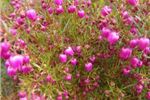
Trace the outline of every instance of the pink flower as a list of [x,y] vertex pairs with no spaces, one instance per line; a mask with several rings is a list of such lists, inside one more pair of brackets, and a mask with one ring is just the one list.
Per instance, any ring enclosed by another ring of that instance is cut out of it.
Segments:
[[89,72],[93,69],[93,64],[89,62],[90,63],[86,63],[85,65],[85,69],[88,73]]
[[74,52],[72,48],[70,47],[69,47],[63,52],[67,55],[73,56],[74,54]]
[[1,52],[0,57],[4,59],[9,59],[11,55],[11,52],[9,51],[5,52]]
[[57,5],[62,5],[63,4],[63,0],[54,0],[54,3]]
[[58,6],[56,9],[56,14],[60,14],[64,12],[64,10],[62,6]]
[[10,66],[14,67],[12,68],[17,68],[17,69],[21,68],[21,67],[23,64],[23,58],[25,58],[21,55],[17,55],[15,56],[11,56],[9,60]]
[[0,44],[1,52],[7,53],[5,52],[8,52],[10,48],[10,43],[8,42],[3,42]]
[[148,92],[147,92],[146,96],[147,100],[150,100],[150,91]]
[[53,13],[53,9],[54,8],[50,7],[48,9],[49,14],[52,14]]
[[68,74],[65,76],[65,80],[70,81],[72,79],[72,75],[71,74]]
[[30,62],[30,57],[27,55],[25,55],[23,59],[23,63],[25,64]]
[[101,11],[101,15],[104,16],[106,16],[112,12],[112,9],[108,6],[104,6]]
[[132,53],[132,49],[128,48],[122,48],[119,55],[121,59],[123,59],[124,60],[129,58],[130,56],[131,58]]
[[73,58],[72,60],[71,58],[71,64],[74,66],[78,65],[77,64],[77,59]]
[[124,11],[121,13],[123,18],[125,19],[129,17],[129,13],[126,11]]
[[22,73],[27,74],[31,72],[32,71],[32,67],[29,65],[25,65],[21,67],[21,69]]
[[140,50],[144,50],[145,48],[150,46],[150,40],[147,38],[140,38],[138,42],[138,47],[139,45]]
[[37,18],[37,14],[35,10],[34,9],[30,9],[26,11],[26,15],[30,20],[35,21]]
[[130,62],[133,68],[136,68],[138,65],[140,60],[138,58],[134,57],[133,57]]
[[111,32],[108,37],[107,39],[110,45],[112,45],[116,43],[119,39],[119,37],[118,33],[114,32]]
[[138,0],[127,0],[127,1],[130,5],[135,6],[138,4]]
[[76,6],[72,5],[68,7],[68,12],[70,13],[74,13],[76,10]]
[[8,76],[10,76],[11,77],[16,75],[17,71],[15,68],[9,67],[8,66],[7,71]]
[[101,35],[106,38],[108,37],[111,31],[109,31],[111,30],[105,27],[102,29],[102,34]]
[[12,28],[8,31],[13,35],[16,35],[17,33],[17,29]]
[[136,90],[138,94],[141,93],[143,89],[143,85],[141,84],[137,84],[135,87]]
[[51,75],[47,75],[46,80],[48,82],[50,82],[52,79]]
[[81,18],[82,18],[86,15],[85,14],[84,10],[79,10],[78,12],[78,16]]
[[124,68],[123,68],[122,72],[124,75],[128,75],[130,73],[131,69],[131,68],[132,67],[128,66]]
[[138,44],[138,39],[134,39],[130,41],[129,45],[131,48],[135,48]]
[[59,56],[59,60],[63,63],[67,62],[67,55],[63,54],[60,54]]
[[19,97],[22,98],[26,97],[26,95],[27,95],[25,91],[20,91],[18,94]]

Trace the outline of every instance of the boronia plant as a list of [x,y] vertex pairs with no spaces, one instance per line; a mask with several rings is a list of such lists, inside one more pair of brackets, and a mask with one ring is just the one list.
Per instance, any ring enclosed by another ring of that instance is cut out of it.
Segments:
[[[11,100],[86,100],[150,100],[150,16],[149,8],[150,4],[149,0],[8,0],[7,6],[2,6],[2,11],[0,19],[1,23],[0,36],[1,42],[0,46],[1,58],[1,63],[6,70],[7,75],[15,82],[18,95],[13,98],[7,97]],[[7,1],[2,1],[3,3]]]

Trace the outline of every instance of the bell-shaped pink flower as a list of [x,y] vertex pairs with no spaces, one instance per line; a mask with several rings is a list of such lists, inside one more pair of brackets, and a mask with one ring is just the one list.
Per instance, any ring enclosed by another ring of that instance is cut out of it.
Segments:
[[30,9],[26,11],[26,15],[30,20],[35,21],[37,18],[37,14],[35,10],[34,9]]
[[108,6],[104,6],[101,11],[101,15],[104,16],[106,16],[112,12],[112,9]]
[[77,59],[76,58],[72,58],[74,59],[70,59],[72,60],[70,61],[73,66],[76,66],[77,64]]
[[57,5],[62,5],[63,4],[63,0],[54,0],[54,3]]
[[23,58],[25,58],[21,55],[17,55],[15,56],[11,56],[9,60],[10,64],[10,66],[14,67],[12,68],[17,68],[17,69],[21,68],[21,67],[23,64]]
[[69,81],[72,80],[72,75],[70,74],[68,74],[65,76],[65,80]]
[[128,18],[129,17],[129,13],[127,11],[123,11],[121,14],[124,19]]
[[27,74],[31,72],[32,71],[32,67],[29,65],[25,65],[21,67],[21,69],[22,73]]
[[1,52],[1,53],[0,57],[4,59],[9,59],[11,55],[11,52],[9,51],[5,52]]
[[145,48],[150,46],[150,40],[147,38],[140,38],[138,42],[138,45],[140,50],[144,50]]
[[20,91],[18,94],[19,97],[22,98],[26,97],[27,93],[24,91]]
[[101,35],[106,38],[108,37],[111,31],[110,30],[110,29],[104,27],[102,30],[102,34]]
[[68,12],[70,13],[74,13],[76,10],[76,6],[74,5],[72,5],[68,7]]
[[79,10],[78,12],[78,16],[81,18],[82,18],[86,15],[85,14],[84,10]]
[[67,55],[63,54],[60,54],[59,57],[60,62],[64,63],[67,62]]
[[130,56],[131,58],[132,53],[132,49],[128,48],[122,48],[119,55],[121,59],[123,59],[124,60],[129,58]]
[[85,70],[88,72],[92,71],[93,68],[93,64],[89,62],[90,63],[86,63],[85,66]]
[[74,52],[72,48],[70,47],[69,47],[63,52],[67,55],[73,56],[74,54]]
[[47,75],[46,77],[46,81],[49,82],[53,79],[52,78],[51,75]]
[[9,52],[10,47],[10,43],[8,42],[3,42],[0,44],[1,52],[5,52],[5,54],[8,50]]
[[127,1],[130,5],[135,6],[138,4],[138,0],[127,0]]
[[64,10],[62,6],[58,6],[56,9],[56,14],[60,14],[64,12]]
[[17,29],[12,28],[8,31],[13,35],[17,35]]
[[133,57],[130,62],[132,67],[134,68],[138,67],[139,61],[141,60],[137,59],[139,58]]
[[147,100],[150,100],[150,91],[148,92],[147,92],[146,96]]
[[131,70],[130,67],[126,67],[125,69],[124,67],[122,71],[123,75],[128,75],[129,74]]
[[30,62],[30,57],[27,55],[26,54],[23,58],[23,63],[26,64]]
[[111,32],[108,37],[107,39],[110,45],[112,45],[116,43],[119,39],[119,37],[118,33],[114,32]]
[[54,8],[50,7],[48,9],[49,14],[52,14],[53,13],[53,9]]
[[130,41],[129,45],[131,48],[135,48],[138,44],[138,39],[134,39]]
[[10,76],[11,77],[16,75],[17,71],[15,68],[9,67],[8,66],[7,71],[8,76]]

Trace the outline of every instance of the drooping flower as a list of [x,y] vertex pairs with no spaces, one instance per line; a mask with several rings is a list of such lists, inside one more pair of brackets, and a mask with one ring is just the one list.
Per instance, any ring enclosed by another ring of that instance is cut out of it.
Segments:
[[81,18],[82,18],[86,15],[85,14],[84,10],[79,10],[78,12],[78,16]]
[[54,8],[50,7],[48,9],[49,14],[52,14],[53,13],[53,9]]
[[86,63],[85,66],[85,70],[88,72],[92,71],[93,68],[93,64],[89,62],[90,63]]
[[106,38],[108,37],[111,31],[109,31],[111,30],[105,27],[102,29],[102,34],[101,35]]
[[68,12],[70,13],[74,13],[76,10],[76,6],[72,5],[68,7]]
[[17,33],[17,29],[12,28],[8,31],[13,35],[16,35]]
[[131,58],[132,53],[132,49],[128,48],[125,48],[123,47],[120,52],[119,57],[120,55],[120,58],[124,60],[129,58],[130,56]]
[[12,77],[16,75],[17,71],[17,69],[10,67],[9,68],[8,66],[7,71],[8,76]]
[[146,95],[147,100],[150,100],[150,91],[148,91]]
[[59,57],[60,62],[64,63],[67,62],[67,55],[63,54],[60,54]]
[[20,69],[22,67],[23,63],[23,58],[25,58],[21,55],[14,55],[16,56],[11,56],[9,60],[10,66],[14,67],[12,68]]
[[22,73],[27,74],[31,72],[32,70],[32,69],[31,65],[25,65],[21,67],[21,69]]
[[124,67],[122,71],[123,75],[128,75],[129,74],[131,70],[130,67],[126,67],[125,69]]
[[26,15],[30,20],[35,21],[37,18],[37,14],[35,10],[34,9],[30,9],[26,11]]
[[138,66],[140,60],[138,58],[134,57],[133,57],[130,62],[132,67],[135,68]]
[[0,44],[1,52],[1,53],[3,52],[7,53],[5,52],[9,51],[10,47],[10,43],[8,42],[3,42]]
[[135,6],[138,4],[138,0],[127,0],[127,1],[130,5]]
[[112,9],[108,6],[104,6],[101,11],[101,15],[104,16],[106,16],[112,12]]
[[69,47],[63,52],[67,55],[73,56],[74,54],[74,52],[72,48],[70,47]]
[[131,48],[135,48],[138,44],[138,39],[134,39],[130,41],[129,45]]
[[111,32],[108,37],[107,39],[110,45],[112,45],[116,43],[119,39],[119,37],[118,33],[114,32]]
[[72,79],[72,75],[71,74],[67,74],[64,79],[68,81],[70,81]]
[[144,50],[145,48],[150,46],[150,40],[147,38],[140,38],[138,42],[138,45],[140,50]]
[[71,64],[74,66],[78,65],[77,64],[77,60],[78,59],[75,58],[71,59]]
[[62,6],[58,6],[56,9],[56,14],[60,14],[64,12],[64,10]]
[[62,5],[63,4],[63,0],[54,0],[54,3],[57,5]]

